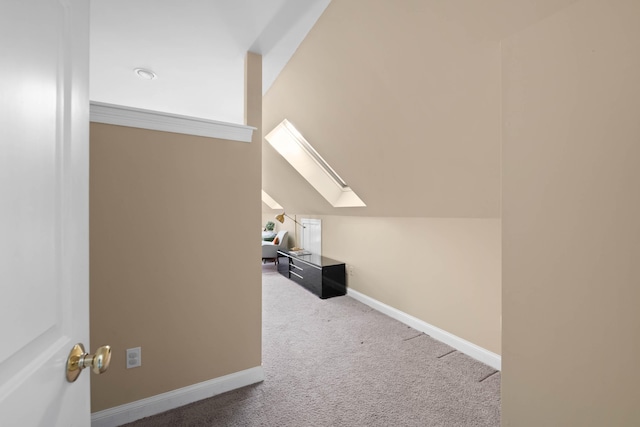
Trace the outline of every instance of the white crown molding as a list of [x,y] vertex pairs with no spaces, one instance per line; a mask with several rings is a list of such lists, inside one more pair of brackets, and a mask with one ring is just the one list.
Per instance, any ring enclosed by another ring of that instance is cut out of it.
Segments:
[[249,369],[161,394],[105,410],[93,413],[91,417],[91,427],[115,427],[157,414],[226,392],[263,381],[264,377],[264,369],[260,366]]
[[90,121],[100,123],[154,130],[237,141],[244,142],[251,142],[253,132],[256,128],[249,126],[204,119],[168,113],[91,101],[90,106]]
[[424,333],[437,340],[449,345],[459,351],[497,370],[501,370],[501,356],[430,324],[372,298],[352,289],[348,289],[348,296],[353,298],[388,316],[397,320],[415,329]]

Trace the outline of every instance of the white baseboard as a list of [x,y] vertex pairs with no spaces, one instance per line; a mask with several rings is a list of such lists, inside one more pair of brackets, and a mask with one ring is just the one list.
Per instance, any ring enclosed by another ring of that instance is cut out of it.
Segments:
[[501,370],[501,356],[463,339],[428,323],[383,303],[352,289],[348,289],[348,296],[353,298],[373,308],[382,313],[407,325],[432,337],[481,362],[498,370]]
[[116,427],[146,417],[164,412],[187,404],[265,380],[263,368],[259,366],[175,390],[91,414],[92,427]]

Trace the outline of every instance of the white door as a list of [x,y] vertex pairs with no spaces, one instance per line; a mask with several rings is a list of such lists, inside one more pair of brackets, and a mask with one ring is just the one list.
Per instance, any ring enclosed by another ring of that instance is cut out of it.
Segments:
[[89,27],[88,0],[0,0],[0,425],[4,427],[59,426],[90,426],[89,369],[73,383],[67,382],[65,375],[67,355],[77,341],[88,345],[88,139],[89,114],[88,87],[88,47]]
[[312,253],[322,255],[322,243],[321,220],[317,219],[312,219],[302,218],[301,223],[304,227],[302,228],[301,239],[302,248]]

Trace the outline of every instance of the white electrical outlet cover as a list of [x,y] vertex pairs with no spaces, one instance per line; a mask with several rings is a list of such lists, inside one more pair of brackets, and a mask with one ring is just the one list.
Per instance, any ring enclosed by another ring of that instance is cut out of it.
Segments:
[[135,347],[137,348],[126,349],[126,367],[127,369],[141,366],[141,347]]

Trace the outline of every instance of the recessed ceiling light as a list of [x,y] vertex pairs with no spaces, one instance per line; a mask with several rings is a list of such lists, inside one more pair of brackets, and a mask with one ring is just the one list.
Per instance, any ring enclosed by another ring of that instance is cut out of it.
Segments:
[[141,78],[149,80],[153,80],[157,78],[157,75],[152,71],[148,69],[140,68],[136,68],[133,70],[135,74]]

